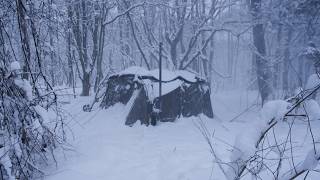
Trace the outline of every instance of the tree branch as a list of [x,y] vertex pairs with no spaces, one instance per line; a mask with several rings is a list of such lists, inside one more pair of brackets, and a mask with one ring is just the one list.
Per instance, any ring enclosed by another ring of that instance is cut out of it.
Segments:
[[[150,66],[142,49],[137,38],[134,28],[134,24],[131,18],[129,10],[128,12],[127,10],[126,14],[128,18],[130,23],[130,27],[132,31],[132,34],[134,38],[136,44],[141,54],[148,69],[149,70],[150,70]],[[124,0],[123,0],[126,5],[127,5],[126,1]]]
[[132,6],[123,12],[119,14],[112,19],[108,21],[105,21],[103,24],[104,26],[112,23],[118,19],[119,18],[127,14],[132,10],[138,7],[144,6],[146,3],[147,2],[141,2],[143,3],[139,3],[137,4]]

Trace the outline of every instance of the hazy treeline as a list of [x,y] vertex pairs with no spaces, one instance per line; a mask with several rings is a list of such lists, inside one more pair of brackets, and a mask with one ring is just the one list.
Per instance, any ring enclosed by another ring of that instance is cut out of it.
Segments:
[[295,87],[303,85],[306,78],[310,72],[311,63],[301,56],[311,40],[316,46],[319,41],[319,11],[320,3],[316,0],[280,0],[272,1],[250,0],[153,0],[149,1],[137,0],[132,1],[124,0],[114,0],[110,1],[98,0],[1,0],[0,5],[0,55],[2,67],[7,67],[8,63],[17,60],[25,66],[25,70],[30,72],[33,77],[41,70],[53,86],[65,84],[72,86],[82,86],[82,95],[88,95],[91,88],[95,90],[102,79],[111,72],[120,70],[133,65],[140,66],[150,69],[157,68],[159,55],[159,43],[163,42],[164,50],[162,56],[164,60],[164,67],[171,69],[186,69],[194,71],[207,78],[213,86],[240,87],[255,89],[259,87],[263,100],[271,95],[280,97],[290,94]]

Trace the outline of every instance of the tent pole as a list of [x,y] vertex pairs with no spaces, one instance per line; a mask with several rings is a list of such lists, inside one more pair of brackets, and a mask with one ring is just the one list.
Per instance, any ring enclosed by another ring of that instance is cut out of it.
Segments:
[[161,106],[162,102],[161,104],[162,88],[162,42],[160,42],[159,45],[159,120],[160,118]]

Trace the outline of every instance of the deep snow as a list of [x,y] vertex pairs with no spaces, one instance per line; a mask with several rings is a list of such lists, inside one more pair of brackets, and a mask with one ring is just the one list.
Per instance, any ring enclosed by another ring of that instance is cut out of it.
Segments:
[[[233,143],[235,139],[243,145],[250,145],[255,138],[251,135],[255,133],[255,129],[260,122],[264,122],[259,113],[259,106],[251,106],[257,102],[257,93],[240,91],[214,93],[212,98],[213,108],[215,115],[215,119],[209,119],[204,116],[180,119],[173,123],[162,123],[154,127],[141,126],[138,122],[132,128],[124,125],[127,110],[126,106],[119,104],[106,110],[95,107],[91,113],[82,111],[82,106],[91,101],[91,97],[79,97],[75,100],[69,99],[71,103],[63,106],[71,115],[68,126],[72,131],[69,135],[69,141],[72,146],[73,150],[58,154],[58,168],[52,167],[48,172],[47,180],[68,180],[72,179],[83,180],[128,180],[200,180],[221,180],[225,179],[214,160],[207,143],[197,127],[201,118],[206,125],[210,133],[214,134],[213,143],[217,155],[225,162],[229,162]],[[303,160],[305,151],[310,150],[310,142],[306,141],[308,134],[305,122],[300,124],[293,130],[296,138],[300,139],[298,146],[306,147],[294,154]],[[280,123],[277,129],[280,137],[286,135],[287,123]],[[319,135],[320,123],[316,121],[313,131]],[[320,179],[320,173],[311,173],[310,179]]]

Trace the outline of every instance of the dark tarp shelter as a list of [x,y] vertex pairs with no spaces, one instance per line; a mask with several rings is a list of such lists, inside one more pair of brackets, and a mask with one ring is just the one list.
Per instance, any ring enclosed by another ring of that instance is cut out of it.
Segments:
[[[156,116],[159,121],[166,122],[171,122],[180,117],[185,117],[196,116],[202,113],[208,117],[213,119],[213,115],[210,97],[210,89],[208,83],[204,80],[187,71],[179,71],[175,72],[164,70],[162,84],[162,95],[159,99],[158,93],[159,83],[157,70],[150,71],[137,67],[133,67],[110,77],[107,82],[107,87],[102,101],[99,107],[107,108],[117,103],[127,104],[130,100],[132,102],[132,106],[127,116],[125,124],[128,125],[133,125],[138,119],[143,124],[149,125],[153,117]],[[160,104],[161,101],[161,111],[158,111]]]

